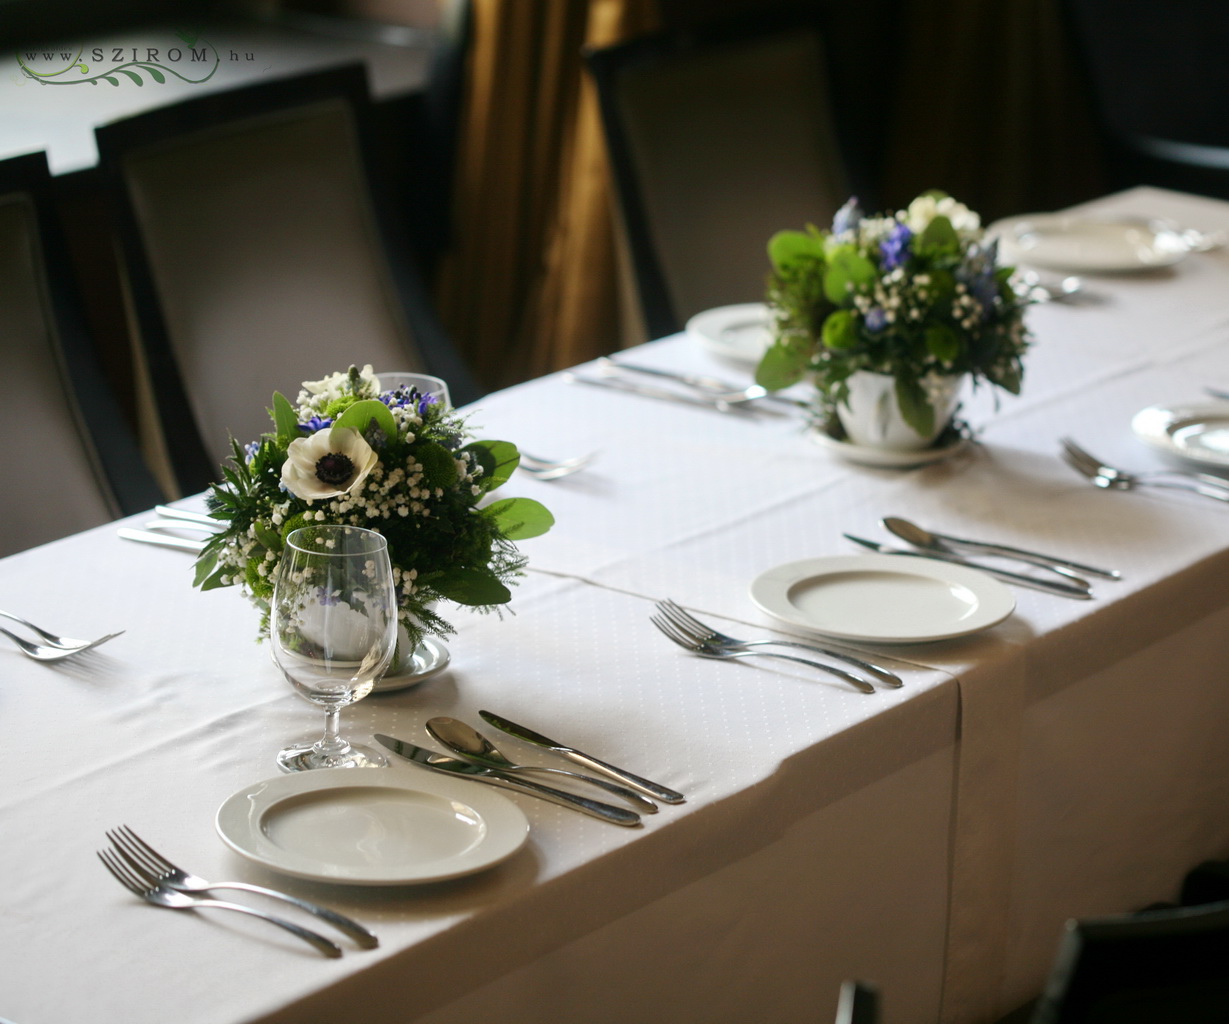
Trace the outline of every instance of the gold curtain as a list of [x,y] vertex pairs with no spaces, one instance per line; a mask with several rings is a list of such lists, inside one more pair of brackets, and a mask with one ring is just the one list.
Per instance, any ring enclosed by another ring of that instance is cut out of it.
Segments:
[[441,268],[438,297],[444,322],[485,387],[500,388],[619,348],[619,306],[611,190],[596,98],[581,59],[582,47],[606,45],[656,27],[655,0],[473,0],[474,31],[454,190],[454,240]]

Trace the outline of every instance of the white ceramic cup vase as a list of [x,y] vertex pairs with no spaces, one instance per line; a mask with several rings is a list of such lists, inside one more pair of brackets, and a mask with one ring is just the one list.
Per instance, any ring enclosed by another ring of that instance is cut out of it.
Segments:
[[836,407],[837,415],[848,438],[853,444],[865,447],[902,451],[915,451],[929,447],[948,425],[957,406],[965,376],[929,374],[921,382],[935,414],[933,431],[926,435],[920,434],[905,421],[898,404],[893,375],[858,370],[848,380],[848,399]]

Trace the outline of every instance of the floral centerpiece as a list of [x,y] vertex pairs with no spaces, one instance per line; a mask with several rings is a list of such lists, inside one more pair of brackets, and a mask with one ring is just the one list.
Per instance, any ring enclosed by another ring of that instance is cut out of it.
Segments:
[[545,533],[554,522],[548,510],[533,499],[513,498],[487,502],[487,496],[507,480],[520,461],[516,447],[507,441],[471,440],[462,416],[412,387],[383,391],[371,367],[353,368],[304,385],[295,405],[278,392],[273,395],[273,431],[244,447],[232,439],[233,458],[206,499],[212,516],[227,525],[203,550],[196,564],[195,584],[206,590],[239,584],[263,613],[262,632],[267,632],[269,607],[285,537],[297,527],[319,523],[347,524],[374,530],[386,537],[397,591],[400,624],[415,647],[425,634],[446,635],[455,631],[433,608],[440,599],[489,610],[512,599],[508,584],[521,574],[525,561],[513,542]]
[[779,231],[767,246],[773,269],[766,298],[774,321],[774,341],[757,368],[756,381],[772,391],[796,383],[809,373],[817,388],[821,417],[829,422],[849,400],[851,379],[859,370],[892,377],[897,408],[905,421],[920,437],[933,436],[939,424],[932,398],[936,379],[969,375],[975,384],[982,379],[1013,394],[1019,393],[1023,376],[1022,358],[1029,341],[1022,315],[1027,302],[1014,292],[1010,280],[1014,268],[997,266],[997,241],[986,242],[978,215],[943,192],[927,192],[898,213],[865,217],[854,198],[837,212],[831,230]]

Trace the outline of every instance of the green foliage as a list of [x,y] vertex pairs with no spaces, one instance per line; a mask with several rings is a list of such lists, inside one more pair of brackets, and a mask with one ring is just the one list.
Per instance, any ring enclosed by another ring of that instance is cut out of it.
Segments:
[[907,212],[864,218],[852,201],[837,215],[838,230],[782,230],[773,235],[767,246],[773,269],[765,294],[775,337],[756,370],[756,382],[773,391],[811,377],[817,389],[818,416],[827,420],[848,394],[847,380],[860,369],[894,376],[898,403],[905,420],[921,433],[929,433],[934,416],[922,382],[930,375],[966,375],[1018,394],[1023,378],[1022,358],[1030,341],[1022,319],[1027,303],[1011,287],[1012,268],[995,266],[996,249],[986,241],[974,215],[940,191],[921,195]]

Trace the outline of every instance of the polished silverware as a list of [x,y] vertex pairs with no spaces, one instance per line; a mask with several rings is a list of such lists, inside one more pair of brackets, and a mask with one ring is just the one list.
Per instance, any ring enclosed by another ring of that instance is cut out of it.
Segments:
[[599,368],[606,372],[628,371],[675,381],[701,392],[721,398],[727,401],[776,401],[795,407],[810,409],[810,403],[773,392],[757,384],[745,386],[707,375],[692,374],[602,357],[598,361]]
[[6,629],[0,628],[0,634],[12,641],[24,655],[37,660],[47,662],[59,661],[85,653],[120,635],[123,631],[107,635],[79,647],[62,647],[46,644],[38,644],[18,636]]
[[220,532],[219,527],[194,520],[180,519],[156,519],[147,521],[141,525],[144,530],[155,532],[181,530],[191,532],[204,533],[212,536]]
[[610,777],[661,801],[674,804],[685,802],[685,796],[681,793],[601,760],[576,748],[560,743],[526,727],[487,710],[479,710],[479,715],[483,720],[504,732],[529,743],[552,751],[576,763]]
[[1072,580],[1068,582],[1042,579],[988,565],[956,555],[935,551],[922,551],[902,549],[845,533],[847,539],[871,550],[883,554],[934,559],[978,570],[1002,580],[1057,595],[1078,599],[1089,599],[1093,596],[1085,580],[1082,586]]
[[45,645],[63,650],[77,652],[106,641],[122,634],[122,630],[108,635],[97,640],[88,640],[56,635],[15,614],[0,610],[0,616],[22,625],[34,632]]
[[1035,271],[1030,270],[1019,273],[1016,291],[1021,297],[1037,302],[1056,302],[1073,301],[1083,297],[1083,282],[1078,276],[1070,275],[1059,277],[1044,276]]
[[134,868],[149,879],[150,884],[190,893],[224,889],[239,890],[277,899],[301,909],[327,922],[351,938],[362,948],[377,948],[379,939],[363,925],[328,908],[283,892],[248,883],[233,881],[213,882],[187,872],[168,860],[143,840],[129,827],[125,825],[106,833],[116,851]]
[[922,549],[959,554],[953,547],[1011,558],[1042,567],[1056,570],[1069,578],[1080,573],[1116,580],[1121,579],[1120,571],[1102,569],[1060,557],[1001,544],[965,539],[933,531],[929,531],[907,519],[889,516],[881,520],[882,525],[890,532],[911,544]]
[[705,643],[697,640],[660,615],[652,615],[650,619],[660,632],[677,645],[701,657],[730,660],[751,657],[767,657],[794,662],[815,668],[846,681],[862,692],[871,694],[875,692],[873,685],[863,678],[836,666],[779,652],[737,649]]
[[1069,438],[1062,438],[1061,442],[1064,461],[1099,487],[1116,490],[1132,490],[1140,486],[1190,491],[1221,501],[1229,502],[1229,480],[1209,474],[1178,470],[1162,469],[1139,472],[1126,471],[1101,462]]
[[455,754],[475,764],[507,774],[522,772],[535,772],[562,776],[592,785],[631,803],[642,813],[657,813],[658,806],[646,797],[614,782],[563,769],[514,763],[486,737],[465,723],[447,716],[430,719],[426,724],[428,733]]
[[162,505],[157,505],[154,510],[161,517],[210,526],[216,531],[224,530],[228,524],[204,513]]
[[231,910],[268,921],[305,941],[330,958],[342,956],[342,949],[327,938],[294,923],[247,906],[195,895],[155,884],[112,850],[97,851],[97,855],[113,876],[128,890],[152,905],[174,909],[210,908]]
[[593,453],[568,459],[552,460],[537,457],[521,450],[520,454],[519,468],[540,480],[554,480],[574,474],[587,466],[593,457]]
[[178,537],[124,527],[119,527],[116,533],[123,539],[136,542],[200,553],[204,548],[207,542]]
[[743,640],[721,633],[697,619],[672,600],[667,599],[656,603],[657,610],[674,625],[697,641],[715,647],[724,647],[736,650],[749,647],[770,645],[791,647],[824,655],[842,660],[876,676],[886,684],[897,688],[904,684],[899,675],[863,659],[844,652],[812,643],[784,639],[770,638]]
[[1213,387],[1205,387],[1205,393],[1214,398],[1220,400],[1229,400],[1229,390]]
[[565,372],[562,377],[566,382],[614,390],[635,395],[709,409],[724,413],[749,413],[746,398],[729,400],[716,395],[706,395],[698,392],[688,393],[634,382],[615,376],[595,378]]
[[621,826],[634,827],[641,824],[640,816],[634,812],[616,806],[512,776],[466,761],[451,757],[384,734],[375,734],[375,739],[393,753],[422,767],[456,777],[460,777],[535,796]]

